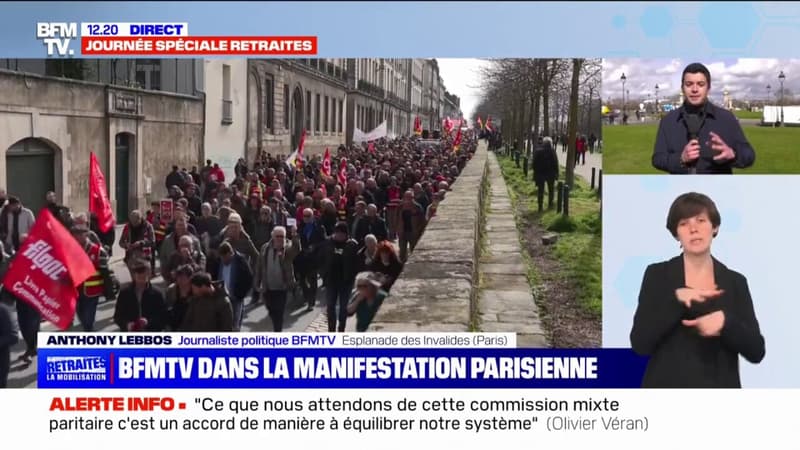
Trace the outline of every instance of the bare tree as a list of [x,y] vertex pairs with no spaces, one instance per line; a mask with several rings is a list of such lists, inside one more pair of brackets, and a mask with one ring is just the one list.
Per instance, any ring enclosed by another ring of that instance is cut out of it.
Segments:
[[568,148],[567,161],[565,171],[565,184],[571,187],[574,187],[574,173],[576,158],[576,142],[578,126],[578,100],[580,93],[580,86],[581,70],[584,60],[576,57],[572,62],[571,90],[569,104],[568,133]]

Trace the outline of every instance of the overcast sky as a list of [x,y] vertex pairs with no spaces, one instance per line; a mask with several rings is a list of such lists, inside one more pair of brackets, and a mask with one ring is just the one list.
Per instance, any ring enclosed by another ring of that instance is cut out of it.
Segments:
[[766,86],[770,84],[773,101],[777,100],[780,90],[779,74],[782,70],[786,77],[784,83],[785,89],[796,94],[800,92],[800,59],[723,59],[699,61],[684,59],[604,59],[603,64],[603,99],[619,99],[622,95],[622,85],[620,78],[623,72],[626,76],[625,90],[629,91],[630,99],[634,101],[645,99],[654,94],[655,86],[659,85],[659,98],[669,95],[679,95],[681,76],[684,67],[693,62],[700,62],[707,66],[711,74],[711,87],[710,96],[714,102],[721,103],[724,89],[728,89],[733,99],[764,101],[767,96]]
[[469,118],[480,100],[481,94],[479,90],[474,88],[480,84],[480,76],[479,69],[488,63],[478,59],[441,59],[437,58],[441,76],[446,87],[449,92],[460,97],[461,102],[460,106],[465,118]]

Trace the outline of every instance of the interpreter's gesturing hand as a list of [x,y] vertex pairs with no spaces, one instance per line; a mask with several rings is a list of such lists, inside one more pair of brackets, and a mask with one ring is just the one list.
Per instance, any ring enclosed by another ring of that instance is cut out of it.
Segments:
[[698,159],[700,155],[700,145],[698,139],[691,139],[686,145],[683,150],[681,154],[681,162],[684,164],[688,164],[692,163]]
[[711,148],[717,155],[712,158],[716,161],[726,161],[735,159],[736,156],[734,150],[724,142],[720,136],[713,132],[710,132],[710,139],[709,144]]
[[718,297],[723,294],[724,291],[717,289],[704,289],[680,288],[675,291],[676,298],[688,308],[690,308],[692,301],[701,303],[706,301],[706,300]]
[[719,336],[725,324],[725,316],[723,311],[718,311],[702,316],[696,319],[688,320],[683,320],[682,322],[684,326],[696,328],[699,334],[704,337],[712,337]]

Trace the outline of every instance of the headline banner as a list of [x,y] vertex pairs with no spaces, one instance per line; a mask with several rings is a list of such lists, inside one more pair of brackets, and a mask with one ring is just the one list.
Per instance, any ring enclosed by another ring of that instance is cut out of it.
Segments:
[[640,386],[646,360],[625,349],[566,350],[556,349],[372,348],[348,349],[219,349],[197,348],[187,349],[73,348],[43,348],[38,353],[38,388],[45,388],[300,388],[383,388],[406,389],[433,388],[635,388]]

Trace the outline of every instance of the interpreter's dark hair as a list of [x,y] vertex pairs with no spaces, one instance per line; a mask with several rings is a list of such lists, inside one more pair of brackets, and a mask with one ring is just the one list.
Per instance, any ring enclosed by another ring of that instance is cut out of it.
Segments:
[[[670,208],[667,218],[667,222],[666,226],[672,235],[677,238],[677,229],[680,221],[696,216],[704,212],[707,214],[714,228],[718,228],[721,223],[721,216],[714,202],[706,195],[694,192],[690,192],[681,195],[675,199]],[[718,236],[715,231],[713,237]]]
[[16,196],[12,196],[14,195],[8,197],[8,203],[12,205],[15,205],[20,203],[20,199]]
[[200,272],[193,275],[191,279],[191,284],[195,286],[202,287],[212,286],[212,280],[211,276],[207,273],[203,272]]
[[711,84],[711,76],[709,71],[707,67],[700,63],[691,63],[684,69],[682,74],[681,81],[681,85],[683,85],[685,79],[685,75],[688,73],[692,74],[701,73],[705,76],[707,84],[710,86]]

